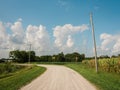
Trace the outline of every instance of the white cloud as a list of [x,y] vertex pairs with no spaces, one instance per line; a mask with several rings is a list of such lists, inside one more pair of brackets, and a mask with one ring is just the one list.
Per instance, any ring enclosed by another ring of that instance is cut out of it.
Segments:
[[26,33],[26,42],[32,43],[33,45],[32,44],[33,48],[37,49],[38,47],[40,51],[41,50],[45,50],[45,51],[49,49],[50,45],[49,35],[47,31],[46,32],[46,27],[42,26],[43,25],[38,26],[28,25]]
[[6,31],[5,24],[4,26],[3,22],[0,22],[0,47],[2,48],[6,48],[7,38],[8,40],[8,35]]
[[100,35],[100,39],[102,40],[100,48],[102,49],[100,50],[111,52],[111,54],[114,53],[119,53],[120,51],[120,35],[113,35],[105,33],[104,33]]
[[4,25],[1,21],[0,23],[0,32],[1,36],[0,34],[0,40],[2,40],[6,38],[6,30]]
[[76,34],[78,32],[82,32],[86,30],[88,30],[88,25],[82,24],[84,25],[78,26],[74,26],[70,24],[66,24],[63,26],[55,26],[57,27],[53,28],[54,32],[53,30],[53,35],[55,38],[55,42],[54,42],[57,47],[61,50],[64,50],[65,48],[69,48],[73,46],[74,44],[73,40],[72,39],[74,34]]
[[21,22],[22,20],[22,18],[20,18],[17,20]]
[[[6,23],[0,22],[0,34],[1,32],[0,39],[0,49],[4,49],[4,50],[6,49],[7,51],[12,50],[14,49],[12,48],[17,49],[24,50],[29,48],[27,44],[28,44],[29,41],[32,45],[32,50],[41,51],[49,51],[51,46],[51,45],[48,32],[47,31],[45,26],[41,25],[40,26],[28,25],[26,29],[23,28],[21,20],[19,20],[14,23],[15,24],[10,23]],[[3,56],[0,56],[1,57],[3,57],[7,55],[5,54],[5,53],[1,55]],[[41,52],[42,54],[46,53],[47,55],[47,52]],[[8,28],[8,32],[7,30]],[[1,54],[1,50],[0,52]]]
[[72,47],[74,44],[74,43],[70,35],[68,37],[67,43],[66,43],[68,47]]
[[12,26],[12,23],[8,22],[6,24],[5,22],[5,27],[8,28]]
[[18,21],[14,23],[11,27],[12,32],[15,34],[22,34],[24,30],[23,31],[22,23],[19,21]]
[[[79,26],[74,26],[70,24],[66,24],[62,26],[59,25],[53,28],[53,35],[55,40],[53,41],[51,40],[48,32],[47,31],[46,27],[42,25],[37,26],[35,25],[29,25],[25,28],[23,28],[22,21],[22,19],[20,19],[13,23],[8,23],[0,22],[0,49],[5,50],[3,51],[2,52],[7,52],[10,50],[17,49],[24,50],[29,49],[29,46],[25,44],[31,43],[32,45],[32,50],[35,50],[37,54],[38,55],[51,54],[61,52],[68,53],[81,50],[81,53],[83,48],[80,49],[79,45],[75,43],[76,39],[75,35],[77,35],[77,33],[81,33],[89,29],[88,25],[84,24]],[[98,48],[100,53],[100,49],[103,53],[103,54],[107,54],[107,52],[112,53],[120,53],[120,36],[119,34],[115,35],[104,33],[100,35],[101,44]],[[87,41],[83,40],[83,44],[85,48]],[[6,53],[3,53],[0,55],[4,56],[5,55],[6,57]],[[88,52],[89,54],[92,52]],[[0,52],[1,53],[1,50]]]
[[[75,40],[76,42],[76,38],[74,37],[77,33],[81,33],[89,29],[88,26],[89,25],[84,24],[80,26],[74,26],[70,24],[66,24],[62,26],[59,25],[53,28],[53,34],[55,41],[54,39],[54,43],[50,38],[49,34],[47,31],[45,26],[41,25],[38,26],[34,25],[29,25],[25,28],[23,28],[22,22],[22,18],[21,20],[17,20],[16,22],[12,23],[9,22],[9,23],[0,22],[0,49],[8,49],[13,50],[13,48],[16,49],[25,50],[25,48],[30,48],[25,44],[31,43],[32,45],[32,50],[40,51],[38,52],[42,54],[40,55],[46,54],[51,54],[55,52],[57,53],[62,51],[66,53],[67,52],[72,52],[76,49],[77,51],[78,49],[79,44],[77,47]],[[101,50],[105,52],[112,51],[112,53],[119,53],[120,51],[120,35],[115,35],[104,33],[100,35],[101,45],[99,48]],[[86,41],[84,41],[83,44],[86,44]],[[39,55],[41,54],[37,54]]]
[[107,46],[113,41],[113,39],[112,35],[104,33],[100,35],[100,39],[103,40],[101,44],[101,49],[104,50],[108,50]]
[[58,3],[62,6],[68,5],[67,4],[67,2],[62,0],[58,0]]
[[70,5],[68,1],[62,0],[58,0],[58,7],[59,5],[61,9],[62,8],[66,10],[67,12],[70,8]]
[[24,28],[23,30],[22,22],[20,21],[16,21],[15,23],[11,25],[10,30],[11,28],[12,33],[13,34],[9,35],[9,40],[11,44],[23,44],[25,39]]
[[113,47],[113,52],[116,52],[114,53],[119,52],[120,54],[120,36],[116,36],[115,39],[116,37],[116,42]]
[[7,52],[4,50],[2,49],[8,49],[8,44],[7,46],[8,42],[8,35],[6,31],[6,27],[4,23],[0,21],[0,58],[3,57],[8,57],[8,52]]

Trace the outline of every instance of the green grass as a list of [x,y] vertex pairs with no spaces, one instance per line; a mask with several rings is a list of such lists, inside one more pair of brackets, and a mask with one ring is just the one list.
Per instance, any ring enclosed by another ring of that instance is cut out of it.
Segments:
[[45,71],[46,69],[46,68],[35,66],[31,66],[27,67],[21,70],[14,73],[13,72],[11,76],[0,79],[0,90],[17,90],[24,85],[25,85],[30,82]]
[[90,81],[92,83],[98,87],[98,90],[120,90],[120,74],[109,73],[100,71],[101,72],[97,73],[96,74],[95,69],[89,68],[87,66],[80,64],[66,64],[66,66],[71,68],[78,72],[79,73],[84,77]]
[[80,62],[32,62],[32,64],[42,64],[55,65],[64,65],[68,63],[82,63]]

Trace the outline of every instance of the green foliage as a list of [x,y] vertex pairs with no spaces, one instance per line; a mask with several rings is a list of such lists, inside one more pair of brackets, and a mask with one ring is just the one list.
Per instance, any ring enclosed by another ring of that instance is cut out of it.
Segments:
[[35,61],[35,52],[33,51],[27,51],[29,52],[16,50],[14,51],[10,51],[9,56],[10,58],[11,56],[13,60],[17,62],[24,63],[24,62],[28,62],[29,56],[30,53],[30,59],[31,61]]
[[28,67],[27,67],[21,70],[16,73],[12,73],[14,74],[11,76],[0,79],[0,90],[17,90],[23,86],[24,85],[31,81],[38,76],[43,73],[46,69],[42,67],[32,66]]
[[56,55],[48,55],[42,56],[38,57],[40,56],[35,56],[35,52],[33,51],[29,51],[31,52],[27,51],[29,52],[16,50],[14,51],[10,51],[9,56],[10,57],[16,62],[23,63],[24,63],[29,61],[29,56],[30,54],[30,62],[36,62],[34,61],[41,62],[83,62],[81,61],[85,59],[85,54],[80,54],[76,52],[69,54],[64,55],[64,53],[62,52]]
[[24,68],[24,66],[15,65],[10,62],[8,62],[0,64],[0,75],[1,73],[0,77],[2,74],[6,74],[14,72],[20,69]]
[[66,61],[71,62],[80,62],[85,59],[85,55],[84,54],[80,54],[76,52],[75,52],[71,54],[67,54],[65,55]]
[[66,64],[66,66],[71,68],[78,72],[79,73],[84,77],[90,81],[92,83],[98,87],[98,90],[120,90],[120,78],[119,74],[104,72],[105,71],[101,71],[98,73],[95,72],[95,69],[91,68],[89,68],[89,66],[83,64],[79,64],[75,63],[77,64]]
[[110,58],[108,55],[101,55],[99,58],[99,59]]
[[69,54],[64,55],[64,53],[62,52],[56,55],[51,56],[49,55],[38,57],[36,57],[37,61],[42,62],[80,62],[85,59],[85,55],[84,54],[80,54],[76,52]]

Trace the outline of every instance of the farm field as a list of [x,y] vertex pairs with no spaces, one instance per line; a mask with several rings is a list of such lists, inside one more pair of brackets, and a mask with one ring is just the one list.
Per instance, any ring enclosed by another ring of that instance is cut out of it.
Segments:
[[[115,73],[120,74],[120,58],[119,57],[117,58],[112,58],[102,59],[98,59],[98,63],[99,71],[102,71]],[[83,59],[82,64],[86,65],[91,68],[95,68],[95,60],[84,60]]]

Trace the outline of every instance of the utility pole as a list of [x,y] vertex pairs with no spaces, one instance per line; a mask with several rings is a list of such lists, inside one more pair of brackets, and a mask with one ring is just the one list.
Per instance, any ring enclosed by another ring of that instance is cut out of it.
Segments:
[[31,44],[29,44],[29,59],[28,63],[30,64],[31,54]]
[[92,34],[93,38],[94,48],[95,60],[96,72],[98,72],[98,67],[97,56],[96,43],[94,30],[94,26],[92,17],[92,13],[90,13],[90,21],[92,29]]

